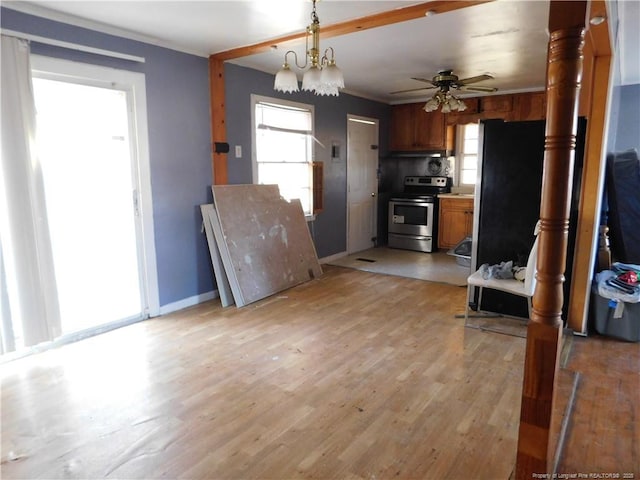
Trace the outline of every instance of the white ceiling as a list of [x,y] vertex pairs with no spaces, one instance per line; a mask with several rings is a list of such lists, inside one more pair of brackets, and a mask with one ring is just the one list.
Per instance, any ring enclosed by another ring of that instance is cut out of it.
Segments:
[[[390,96],[389,92],[424,86],[410,77],[432,77],[440,69],[451,69],[462,78],[490,72],[496,79],[479,84],[499,88],[499,93],[539,90],[544,87],[547,36],[548,0],[498,0],[493,2],[388,26],[321,40],[321,49],[331,46],[335,49],[338,66],[344,71],[347,92],[391,103],[420,100],[429,95],[429,91]],[[4,2],[2,6],[203,56],[303,31],[310,22],[311,1],[305,0],[164,1],[48,1]],[[420,1],[344,0],[322,0],[317,3],[317,12],[322,26],[415,4]],[[285,51],[270,51],[238,59],[232,62],[274,74],[282,64]],[[620,25],[620,37],[637,35],[640,13],[637,0],[618,1],[620,15],[630,19]],[[627,53],[635,62],[622,69],[622,83],[640,83],[640,70],[636,42]],[[303,56],[303,42],[292,48]]]

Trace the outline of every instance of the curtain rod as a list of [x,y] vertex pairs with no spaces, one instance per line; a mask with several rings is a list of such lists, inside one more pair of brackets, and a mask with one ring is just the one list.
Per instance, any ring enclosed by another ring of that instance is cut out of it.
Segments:
[[145,57],[136,56],[108,50],[85,46],[83,45],[57,40],[44,37],[6,29],[0,29],[2,34],[19,38],[26,40],[53,46],[89,53],[141,63],[145,63]]

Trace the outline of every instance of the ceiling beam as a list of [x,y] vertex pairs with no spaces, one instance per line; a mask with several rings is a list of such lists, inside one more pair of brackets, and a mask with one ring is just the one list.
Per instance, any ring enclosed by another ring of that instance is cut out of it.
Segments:
[[[321,27],[322,38],[329,38],[402,22],[425,17],[429,11],[433,15],[461,9],[480,4],[488,3],[495,0],[436,0],[367,16],[352,20],[337,23]],[[283,48],[306,37],[306,31],[302,31],[248,46],[240,47],[210,55],[215,59],[221,61],[229,60],[266,52],[274,47]]]

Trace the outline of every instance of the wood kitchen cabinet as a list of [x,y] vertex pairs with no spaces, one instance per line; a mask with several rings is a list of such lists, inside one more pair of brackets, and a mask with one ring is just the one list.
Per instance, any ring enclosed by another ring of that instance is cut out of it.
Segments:
[[449,197],[443,196],[439,196],[440,202],[439,211],[438,234],[438,248],[448,249],[453,247],[466,237],[472,235],[473,225],[474,200],[472,197],[462,196]]
[[393,105],[391,115],[390,144],[391,150],[400,151],[445,150],[451,146],[447,144],[447,128],[444,114],[439,111],[435,112],[427,112],[423,110],[424,103],[413,103],[409,104]]
[[467,109],[462,112],[453,112],[447,115],[447,125],[454,125],[472,123],[476,123],[481,120],[492,119],[502,119],[506,121],[521,121],[544,120],[546,115],[546,92],[528,92],[526,93],[486,96],[484,97],[464,98],[463,100],[467,105]]
[[535,92],[516,95],[514,107],[515,116],[514,120],[519,121],[545,120],[546,116],[546,92]]

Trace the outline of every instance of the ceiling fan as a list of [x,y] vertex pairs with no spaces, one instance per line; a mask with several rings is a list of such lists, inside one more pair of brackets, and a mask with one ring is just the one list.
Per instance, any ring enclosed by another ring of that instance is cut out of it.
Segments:
[[473,86],[468,85],[486,80],[490,80],[494,78],[493,76],[486,74],[476,76],[463,79],[459,79],[457,75],[453,74],[453,70],[442,70],[430,80],[424,78],[412,77],[412,79],[430,84],[430,86],[412,89],[390,92],[390,94],[396,94],[405,93],[436,88],[445,93],[451,90],[462,90],[483,92],[490,93],[499,90],[495,87]]

